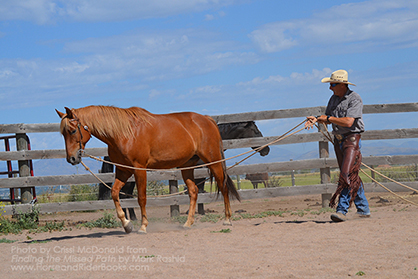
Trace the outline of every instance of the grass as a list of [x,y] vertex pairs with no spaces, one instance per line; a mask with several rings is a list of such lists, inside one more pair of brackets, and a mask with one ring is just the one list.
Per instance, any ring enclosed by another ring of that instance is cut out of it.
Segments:
[[116,219],[111,213],[107,213],[105,212],[103,217],[100,218],[94,221],[87,222],[82,224],[78,225],[78,227],[86,227],[91,229],[94,228],[114,228],[121,227],[121,223],[117,220]]
[[[0,233],[5,235],[10,234],[20,234],[24,230],[28,230],[29,233],[35,233],[57,231],[67,230],[64,221],[60,222],[46,222],[45,225],[39,225],[39,208],[35,205],[30,212],[21,213],[17,213],[10,219],[4,217],[0,217]],[[95,221],[87,222],[78,226],[82,227],[86,227],[91,228],[95,227],[104,228],[111,228],[120,227],[120,223],[112,214],[108,213],[104,213],[104,216]]]
[[5,238],[1,238],[3,239],[0,239],[0,243],[13,243],[17,241],[18,240],[9,240]]
[[231,231],[231,229],[227,228],[229,229],[222,229],[219,231],[211,231],[211,233],[230,233]]
[[354,275],[358,276],[362,276],[366,275],[365,272],[361,271],[359,271]]
[[21,212],[15,213],[12,219],[10,219],[0,216],[0,234],[20,234],[23,230],[27,230],[32,233],[43,232],[60,231],[65,230],[64,222],[46,222],[46,224],[42,226],[39,225],[39,207],[33,206],[31,211],[23,213]]
[[222,217],[222,215],[216,214],[206,214],[205,216],[204,214],[202,218],[200,218],[200,222],[210,222],[215,223],[219,221]]

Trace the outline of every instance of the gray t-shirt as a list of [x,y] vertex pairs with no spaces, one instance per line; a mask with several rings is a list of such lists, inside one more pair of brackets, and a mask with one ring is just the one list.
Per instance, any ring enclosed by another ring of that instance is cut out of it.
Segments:
[[332,124],[333,134],[339,134],[343,135],[349,133],[355,133],[364,132],[364,123],[362,117],[363,103],[361,97],[355,91],[348,90],[346,94],[341,98],[335,95],[331,96],[327,106],[325,114],[328,116],[339,117],[337,118],[346,117],[351,117],[355,119],[354,124],[350,127],[343,127],[338,125]]

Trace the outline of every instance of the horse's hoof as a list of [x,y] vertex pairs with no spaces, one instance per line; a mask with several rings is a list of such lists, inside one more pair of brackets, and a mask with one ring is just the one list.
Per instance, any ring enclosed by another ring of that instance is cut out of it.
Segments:
[[147,234],[147,232],[143,230],[139,230],[138,233],[141,234]]
[[223,223],[223,225],[228,226],[232,226],[232,222],[229,220],[225,220]]
[[191,224],[186,223],[182,226],[184,227],[182,228],[189,229],[191,228]]
[[133,226],[131,222],[129,222],[124,228],[125,232],[128,234],[132,232],[133,228]]

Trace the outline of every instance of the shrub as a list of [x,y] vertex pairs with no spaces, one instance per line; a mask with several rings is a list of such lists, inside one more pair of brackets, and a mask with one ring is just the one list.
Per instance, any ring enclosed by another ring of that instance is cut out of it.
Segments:
[[19,212],[12,215],[15,220],[11,220],[1,217],[0,228],[0,233],[7,234],[11,233],[16,234],[20,233],[23,229],[35,229],[38,227],[39,219],[39,206],[33,206],[30,212],[23,213]]
[[271,176],[268,181],[268,187],[281,187],[283,184],[283,182],[280,177],[276,176]]
[[154,196],[160,195],[164,194],[164,186],[165,186],[162,182],[156,181],[151,181],[147,183],[147,195]]

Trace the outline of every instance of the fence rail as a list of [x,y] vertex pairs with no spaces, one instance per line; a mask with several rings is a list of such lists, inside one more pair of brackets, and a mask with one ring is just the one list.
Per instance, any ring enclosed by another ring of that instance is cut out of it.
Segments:
[[[324,170],[337,167],[336,159],[328,158],[328,145],[325,138],[321,132],[305,134],[296,134],[274,144],[279,145],[313,142],[319,142],[321,158],[317,159],[236,166],[227,172],[231,175],[238,175],[247,173],[266,172],[274,172],[307,169],[319,169]],[[264,111],[212,116],[218,123],[265,120],[291,118],[303,118],[309,115],[317,115],[325,113],[325,106],[317,107]],[[0,188],[17,188],[37,186],[72,185],[81,184],[93,184],[98,182],[92,175],[60,175],[58,176],[32,176],[0,179]],[[318,185],[274,188],[251,190],[240,190],[243,199],[289,195],[332,192],[335,188],[334,184],[325,183]],[[19,161],[39,159],[48,159],[65,158],[65,150],[61,149],[57,150],[33,150],[0,152],[0,161]],[[59,129],[59,123],[49,123],[47,124],[6,124],[0,125],[0,134],[45,133],[56,133],[60,138]],[[398,139],[403,138],[418,138],[418,129],[413,127],[408,129],[378,130],[368,130],[362,136],[362,140]],[[81,202],[46,204],[42,204],[41,210],[50,212],[65,210],[81,210],[106,208],[114,203],[110,201],[93,201],[91,202]],[[387,104],[365,105],[363,110],[364,114],[396,113],[403,112],[418,112],[418,103],[405,103],[403,104]],[[381,156],[363,157],[363,163],[370,165],[399,164],[413,164],[418,162],[418,155],[405,155],[403,156]],[[243,148],[263,145],[271,142],[278,137],[265,137],[234,140],[223,140],[225,149]],[[148,173],[148,180],[181,180],[180,171],[153,171]],[[188,203],[188,196],[178,196],[163,199],[151,198],[147,201],[149,205],[167,205]],[[98,157],[107,155],[107,148],[87,148],[86,153]],[[114,174],[97,174],[104,182],[113,182]],[[207,169],[198,169],[195,173],[196,178],[207,177]],[[199,194],[199,202],[209,202],[214,198],[204,194]],[[366,191],[376,191],[374,184],[366,185]],[[28,205],[19,205],[19,208],[24,209]],[[10,213],[12,207],[8,206],[6,210]],[[418,188],[415,183],[411,183],[412,187]],[[135,203],[129,200],[122,203]],[[384,183],[391,187],[393,183]]]

